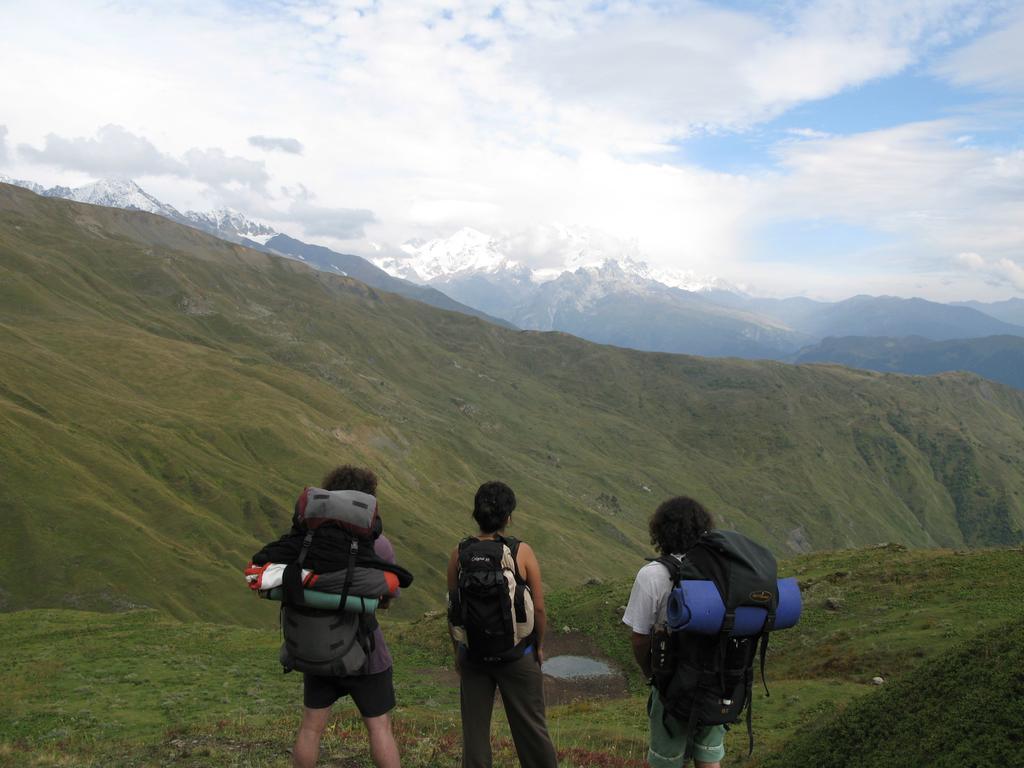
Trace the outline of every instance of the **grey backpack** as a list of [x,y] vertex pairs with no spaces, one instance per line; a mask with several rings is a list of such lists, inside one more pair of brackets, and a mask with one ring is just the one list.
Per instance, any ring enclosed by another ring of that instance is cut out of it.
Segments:
[[[284,642],[280,652],[280,661],[286,673],[294,669],[306,673],[328,676],[343,676],[364,673],[373,645],[373,633],[378,624],[372,614],[322,610],[306,606],[300,596],[291,601],[288,588],[279,614]],[[345,531],[351,540],[345,582],[340,593],[343,606],[353,577],[358,551],[372,546],[373,539],[380,535],[381,528],[375,496],[351,490],[331,491],[318,488],[305,488],[296,503],[295,519],[307,532],[293,570],[300,574],[316,530],[324,525],[334,525]]]
[[284,640],[280,653],[280,661],[286,672],[292,669],[307,673],[326,676],[347,676],[364,672],[372,649],[372,633],[377,625],[371,614],[360,614],[343,611],[327,611],[286,604],[281,607],[281,623]]

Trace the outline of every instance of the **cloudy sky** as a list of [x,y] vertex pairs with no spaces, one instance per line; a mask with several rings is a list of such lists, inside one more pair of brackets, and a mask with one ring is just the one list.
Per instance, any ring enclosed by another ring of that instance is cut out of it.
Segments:
[[[954,299],[1024,295],[1024,2],[939,0],[725,0],[721,2],[393,1],[70,2],[0,0],[0,172],[46,184],[80,184],[103,177],[132,178],[161,199],[185,210],[229,205],[304,239],[364,255],[416,238],[447,237],[464,225],[530,243],[529,232],[558,225],[603,233],[657,266],[717,275],[765,294],[842,298],[859,292]],[[523,256],[540,264],[552,256],[537,249]]]

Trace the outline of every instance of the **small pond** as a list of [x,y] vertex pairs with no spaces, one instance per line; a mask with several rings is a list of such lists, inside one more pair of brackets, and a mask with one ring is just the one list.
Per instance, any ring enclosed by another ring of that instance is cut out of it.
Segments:
[[590,657],[567,655],[562,655],[545,659],[543,667],[543,673],[552,677],[565,680],[611,676],[617,673],[606,663]]

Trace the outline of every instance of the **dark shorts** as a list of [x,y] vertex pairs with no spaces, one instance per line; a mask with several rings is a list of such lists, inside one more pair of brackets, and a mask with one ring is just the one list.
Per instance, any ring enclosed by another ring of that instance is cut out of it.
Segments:
[[347,695],[351,697],[362,717],[366,718],[381,716],[395,707],[395,697],[391,667],[380,673],[342,677],[329,677],[304,674],[304,705],[311,709],[321,709],[332,706],[336,700]]

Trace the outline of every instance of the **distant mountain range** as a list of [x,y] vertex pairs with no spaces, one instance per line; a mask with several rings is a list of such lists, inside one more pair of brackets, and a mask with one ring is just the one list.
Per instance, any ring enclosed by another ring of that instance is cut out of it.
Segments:
[[796,359],[798,363],[824,362],[877,371],[925,375],[954,371],[971,371],[990,379],[1024,389],[1024,338],[1017,336],[991,336],[986,338],[933,341],[917,336],[902,338],[857,337],[827,338],[819,344],[802,350]]
[[516,242],[498,239],[472,229],[462,229],[449,238],[405,244],[402,257],[390,256],[374,260],[385,271],[438,288],[456,299],[527,329],[564,331],[594,341],[645,350],[704,355],[791,360],[805,347],[831,336],[920,336],[938,340],[1004,335],[1024,335],[1024,325],[1013,322],[1018,312],[1024,316],[1024,301],[1016,300],[993,305],[990,315],[985,304],[949,305],[913,298],[857,296],[835,304],[802,298],[768,299],[753,297],[717,278],[653,270],[634,253],[609,251],[604,244],[566,231],[557,232],[563,269],[532,270],[515,254]]
[[[1024,338],[1024,301],[940,303],[914,298],[858,296],[834,304],[802,298],[772,299],[753,297],[716,277],[653,269],[643,261],[635,247],[596,234],[554,226],[542,231],[544,246],[464,228],[447,238],[406,242],[398,253],[369,260],[300,241],[232,210],[182,213],[145,192],[135,182],[106,180],[74,189],[41,185],[0,176],[0,180],[27,188],[45,196],[154,213],[225,239],[299,260],[324,271],[351,276],[375,288],[504,325],[531,330],[567,332],[592,341],[649,351],[794,361],[806,358],[803,351],[829,338],[876,337],[888,340],[915,337],[932,341],[1014,336]],[[530,268],[528,252],[545,251],[544,268]],[[984,374],[974,367],[976,356],[963,357],[965,368]],[[890,356],[887,365],[911,373]]]
[[1008,300],[991,303],[984,303],[975,301],[957,302],[952,303],[957,306],[963,306],[975,309],[1005,322],[1024,326],[1024,298],[1012,298]]

